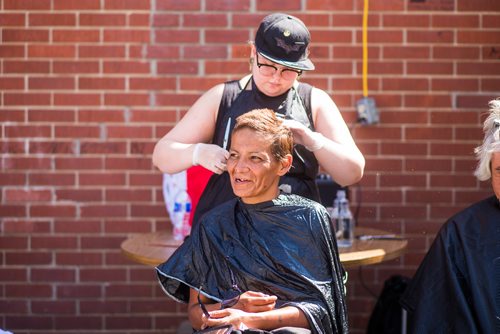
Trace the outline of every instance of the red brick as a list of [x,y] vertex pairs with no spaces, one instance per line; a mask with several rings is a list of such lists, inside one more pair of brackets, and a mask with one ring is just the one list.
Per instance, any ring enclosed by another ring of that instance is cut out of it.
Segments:
[[[75,118],[75,113],[73,110],[65,109],[34,109],[32,110],[28,110],[28,120],[31,122],[48,122],[52,123],[56,122],[74,122]],[[34,78],[34,84],[38,86],[38,78]]]
[[18,219],[11,221],[4,219],[3,224],[3,232],[8,233],[15,234],[38,233],[49,233],[51,229],[50,228],[50,222],[48,221],[39,220],[35,221],[31,220],[18,220]]
[[[0,311],[3,315],[12,314],[24,314],[28,313],[28,301],[14,300],[0,300]],[[2,277],[1,274],[0,277]]]
[[17,45],[13,43],[2,43],[2,45],[0,45],[0,57],[5,58],[20,58],[24,57],[25,53],[25,47],[22,45]]
[[45,29],[3,29],[2,36],[2,42],[49,42],[49,31]]
[[431,106],[435,108],[439,107],[443,108],[447,108],[451,107],[451,99],[448,95],[442,94],[444,95],[407,95],[405,98],[405,107],[426,107]]
[[[103,265],[103,256],[100,252],[96,253],[88,252],[88,251],[84,253],[80,252],[74,253],[63,252],[65,253],[56,253],[56,258],[55,262],[57,265],[68,266],[90,266],[94,267]],[[89,287],[87,288],[84,286],[82,291],[78,290],[78,286],[72,287],[58,289],[58,296],[91,298],[100,295],[100,287]]]
[[35,282],[74,282],[76,278],[76,269],[39,268],[33,268],[31,271],[31,279]]
[[31,173],[29,176],[29,184],[33,186],[75,186],[75,175],[72,173]]
[[73,78],[63,77],[30,77],[28,83],[29,89],[34,90],[66,90],[75,89],[75,81]]
[[100,42],[100,32],[97,30],[69,30],[55,29],[52,33],[52,38],[54,43],[65,42],[80,43],[82,42],[89,43],[96,42],[94,43]]
[[159,74],[198,74],[198,66],[197,62],[177,61],[159,61],[157,69]]
[[61,73],[65,74],[74,73],[99,73],[99,62],[95,61],[54,61],[53,66],[53,73]]
[[51,1],[49,0],[35,0],[37,1],[29,0],[4,0],[4,8],[2,9],[9,10],[50,10],[51,6]]
[[460,156],[472,154],[474,146],[474,144],[466,144],[456,143],[445,142],[441,143],[431,143],[431,155],[455,156]]
[[131,142],[130,144],[130,148],[129,153],[133,155],[150,155],[153,151],[156,141],[152,142]]
[[79,306],[80,312],[83,314],[107,314],[128,313],[128,306],[121,301],[107,300],[103,301],[95,300],[91,301],[87,301],[83,300],[84,301],[80,301]]
[[382,88],[386,91],[406,91],[410,90],[415,91],[429,91],[429,84],[428,79],[410,78],[386,78],[382,80]]
[[[227,16],[224,14],[213,13],[203,14],[197,13],[199,14],[190,14],[184,15],[183,26],[186,27],[226,27],[228,24]],[[172,16],[171,19],[175,19]]]
[[125,175],[117,173],[109,174],[111,173],[80,173],[79,180],[80,184],[85,184],[86,186],[95,185],[101,186],[108,185],[118,185],[125,186]]
[[182,1],[182,2],[175,0],[157,0],[156,3],[156,9],[161,11],[165,10],[166,11],[196,11],[201,9],[201,7],[200,0],[188,1]]
[[129,79],[129,85],[130,89],[137,91],[138,90],[163,90],[161,91],[170,90],[174,90],[176,87],[176,82],[170,78],[146,77],[135,77]]
[[[80,300],[102,298],[101,285],[89,284],[69,284],[67,285],[61,284],[56,286],[56,295],[58,300],[65,299],[78,299]],[[82,263],[84,258],[89,256],[89,254],[81,255],[83,254],[74,254],[80,257],[80,261],[75,264],[79,264],[78,265]],[[63,257],[67,254],[57,255]]]
[[8,318],[5,323],[7,328],[23,329],[30,330],[34,328],[38,330],[44,330],[48,334],[47,330],[53,328],[53,316],[33,316],[35,315],[23,316],[17,315]]
[[479,28],[479,15],[451,15],[432,15],[432,26],[435,27],[458,28]]
[[397,143],[387,141],[387,142],[383,143],[381,147],[381,154],[386,155],[394,155],[409,156],[407,157],[418,155],[424,155],[428,154],[428,149],[426,143]]
[[120,284],[118,283],[107,286],[105,290],[106,297],[119,297],[121,298],[128,295],[137,298],[137,297],[141,298],[150,299],[153,297],[153,286],[150,284],[134,284],[134,289],[132,290],[130,289],[130,285],[126,284]]
[[[401,14],[395,14],[390,12],[382,16],[382,27],[395,27],[408,28],[412,27],[425,28],[430,26],[430,22],[431,18],[429,15],[411,14],[399,15]],[[358,23],[361,25],[361,22]]]
[[200,91],[200,96],[202,92],[203,92],[220,83],[225,81],[225,79],[221,77],[213,77],[215,78],[210,77],[196,78],[185,77],[180,79],[180,87],[178,87],[182,90],[195,91]]
[[17,299],[23,297],[27,297],[31,299],[48,298],[52,296],[52,290],[50,284],[10,284],[6,290],[5,296],[8,298]]
[[[146,220],[127,220],[125,221],[121,220],[116,221],[109,221],[105,223],[104,228],[105,233],[147,233],[151,231],[150,223]],[[141,194],[137,192],[133,194],[135,195],[127,196],[120,195],[120,201],[124,197],[135,198],[136,194]]]
[[2,236],[0,239],[2,245],[2,249],[9,250],[24,250],[28,248],[28,241],[26,237],[6,236]]
[[93,12],[94,13],[79,13],[79,24],[82,26],[96,26],[100,27],[113,26],[126,26],[126,15],[124,14],[97,13]]
[[500,79],[492,78],[484,78],[480,80],[481,84],[482,90],[487,91],[495,91],[499,86],[500,88]]
[[123,280],[126,275],[125,269],[88,269],[82,268],[79,272],[81,282],[119,282],[123,281]]
[[496,12],[500,11],[500,3],[494,0],[478,0],[474,2],[470,2],[466,0],[458,0],[457,3],[457,9],[461,11],[491,11]]
[[482,27],[485,28],[500,28],[500,23],[498,19],[498,14],[492,13],[491,15],[485,14],[482,15]]
[[374,158],[371,158],[366,161],[367,168],[365,169],[380,172],[402,171],[402,159],[400,158],[393,158],[389,159],[389,158],[380,159]]
[[117,94],[111,93],[106,93],[104,96],[104,104],[108,106],[146,106],[150,104],[150,98],[149,94],[145,93],[121,93]]
[[83,78],[78,78],[78,88],[82,89],[97,90],[125,90],[125,78],[111,78],[103,77],[105,78],[99,77],[87,77]]
[[42,14],[38,14],[34,13],[29,15],[29,26],[47,26],[51,27],[58,26],[76,26],[76,14],[66,14],[54,13],[48,14],[44,13]]
[[127,126],[108,126],[108,138],[126,138],[128,139],[133,138],[152,138],[152,128],[149,126],[133,126],[135,127]]
[[52,200],[52,193],[50,190],[22,189],[4,189],[5,193],[4,200],[6,202],[29,202],[34,201],[32,202],[48,201]]
[[[5,255],[5,264],[10,266],[11,265],[18,265],[16,266],[25,265],[33,266],[38,265],[48,265],[52,263],[52,254],[48,253],[28,252],[7,252]],[[30,291],[37,288],[34,284],[30,284],[25,286],[27,288],[24,292],[19,290],[23,290],[21,285],[17,290],[11,285],[7,291],[7,295],[11,294],[13,296],[20,297],[22,296],[30,298],[49,297],[51,296],[50,290],[51,290],[49,285],[39,285],[40,291],[35,292],[34,294],[30,296]]]
[[113,158],[109,157],[111,158],[106,158],[105,163],[105,169],[110,170],[150,170],[152,167],[152,163],[150,157],[140,158],[136,157],[126,158],[127,157],[119,158]]
[[476,180],[469,174],[460,174],[456,173],[452,174],[446,173],[448,174],[439,174],[435,173],[430,175],[430,185],[433,187],[451,187],[455,188],[460,187],[472,187],[476,185]]
[[161,218],[166,216],[165,207],[163,203],[156,205],[132,205],[131,208],[131,215],[134,217],[157,217]]
[[26,184],[26,173],[18,173],[10,172],[2,171],[4,172],[0,172],[0,185],[5,186],[15,185],[17,186]]
[[45,105],[51,105],[51,99],[50,94],[40,93],[4,93],[4,106],[23,106],[36,105],[40,106]]
[[16,13],[9,13],[3,12],[5,13],[0,13],[0,26],[5,27],[11,26],[15,26],[24,27],[25,25],[25,16],[24,14]]
[[55,314],[59,314],[63,315],[66,314],[76,314],[76,303],[73,301],[33,301],[31,304],[32,313],[37,314],[48,314],[52,315]]
[[129,26],[134,27],[141,27],[150,28],[150,15],[148,14],[132,13],[134,14],[130,14],[129,19]]
[[498,31],[483,31],[485,30],[477,31],[471,31],[459,30],[457,33],[457,42],[462,44],[468,44],[466,43],[475,44],[500,44],[500,37]]
[[475,92],[479,90],[479,80],[475,79],[454,78],[442,79],[438,78],[436,79],[432,79],[431,88],[432,91],[473,91]]
[[3,90],[23,90],[24,88],[24,82],[23,78],[15,77],[3,77],[1,78],[0,79],[0,89]]
[[304,9],[309,10],[328,11],[332,10],[333,11],[352,10],[354,9],[353,4],[355,3],[351,2],[336,1],[322,0],[309,0],[307,3],[307,7]]
[[173,93],[171,94],[158,94],[156,98],[157,105],[160,106],[189,106],[193,104],[199,97],[199,95],[197,94],[177,94]]
[[56,190],[56,195],[59,200],[65,200],[79,202],[101,202],[103,197],[101,189],[76,189],[66,190],[60,189],[62,190]]
[[383,52],[384,58],[391,59],[428,59],[430,56],[430,48],[426,46],[407,46],[403,47],[393,46],[384,46]]
[[58,138],[100,138],[100,128],[97,126],[78,125],[76,126],[63,125],[65,126],[56,126],[54,129],[55,136]]
[[86,10],[101,9],[100,2],[100,0],[53,0],[54,4],[54,9],[57,10]]
[[76,207],[73,205],[30,205],[30,215],[38,217],[76,217]]
[[103,34],[103,42],[111,42],[134,43],[149,43],[150,34],[149,30],[145,30],[127,29],[116,30],[106,29]]
[[59,157],[54,159],[55,161],[55,168],[58,170],[78,170],[93,169],[91,170],[98,169],[103,169],[104,164],[102,158],[97,157],[93,158],[89,157],[73,157],[69,158]]
[[174,35],[171,30],[156,30],[154,33],[156,42],[161,44],[165,43],[166,44],[187,43],[194,44],[200,43],[201,36],[199,31],[187,30],[176,30]]
[[15,141],[2,141],[4,140],[0,141],[0,152],[3,153],[10,153],[12,154],[25,153],[24,147],[24,143],[23,142]]
[[412,172],[452,172],[452,161],[449,159],[439,159],[435,158],[423,159],[419,158],[413,159],[411,157],[405,159],[405,170]]
[[100,123],[104,122],[117,123],[123,123],[125,119],[125,115],[123,111],[116,109],[117,110],[109,109],[94,109],[96,110],[88,109],[83,109],[78,111],[78,118],[81,122],[90,123]]
[[440,59],[477,59],[480,53],[480,49],[477,47],[469,47],[447,46],[434,46],[433,49],[433,57]]
[[79,315],[72,317],[59,317],[55,319],[55,328],[60,329],[73,330],[77,329],[81,330],[85,330],[85,332],[89,332],[92,330],[100,330],[103,326],[103,318],[99,316],[85,316]]
[[145,1],[145,2],[133,0],[105,0],[105,3],[104,8],[107,10],[144,10],[148,11],[150,10],[150,6],[149,2]]
[[171,14],[160,14],[157,13],[153,14],[153,22],[152,26],[155,27],[179,27],[180,25],[180,20],[179,15],[173,13]]
[[160,173],[147,173],[145,174],[135,173],[130,175],[130,185],[133,186],[137,185],[140,186],[148,186],[146,185],[154,186],[158,186],[161,184],[161,180],[162,176]]
[[224,46],[186,46],[184,49],[184,59],[218,59],[222,58],[223,59],[227,58],[227,48]]
[[[279,11],[292,12],[290,11],[300,10],[302,6],[301,5],[301,1],[299,0],[293,0],[285,2],[277,0],[267,0],[269,1],[261,2],[257,3],[257,10],[260,11],[274,12]],[[246,3],[247,6],[250,6],[250,3]],[[220,0],[223,1],[225,0]]]
[[67,45],[28,45],[28,56],[31,58],[74,58],[76,54],[76,50],[75,46]]
[[205,34],[205,39],[207,43],[220,43],[224,45],[227,43],[240,43],[248,41],[251,38],[246,30],[234,29],[229,30],[213,29],[206,29]]
[[80,150],[81,154],[123,154],[127,151],[127,147],[126,143],[120,142],[82,142],[80,146]]
[[497,95],[492,94],[478,95],[480,94],[474,95],[469,95],[463,94],[465,95],[458,95],[456,98],[456,102],[457,108],[469,108],[476,109],[485,110],[487,105],[489,101],[497,97]]
[[[96,237],[82,237],[81,240],[82,248],[89,249],[95,249],[101,252],[106,249],[116,251],[119,249],[120,245],[123,241],[123,235],[121,232],[120,235],[116,237],[114,237],[108,234],[107,236],[103,237],[104,236]],[[116,218],[124,219],[120,217]]]
[[482,58],[485,60],[496,60],[500,59],[499,51],[494,47],[490,46],[483,46],[481,50]]
[[54,96],[54,104],[58,106],[72,106],[77,105],[84,106],[101,105],[101,99],[100,94],[82,94],[74,93],[76,94],[71,94],[56,93]]
[[99,59],[104,58],[125,58],[125,46],[115,45],[78,45],[78,51],[80,58],[95,58]]
[[149,74],[150,70],[150,64],[146,62],[128,61],[114,62],[116,61],[104,61],[103,68],[103,72],[107,74],[120,73],[128,73],[133,74],[131,73],[142,74]]
[[49,73],[50,65],[50,61],[10,61],[4,60],[4,73],[28,73],[32,74],[37,73]]
[[0,109],[0,122],[24,122],[25,120],[25,114],[24,110],[8,109]]

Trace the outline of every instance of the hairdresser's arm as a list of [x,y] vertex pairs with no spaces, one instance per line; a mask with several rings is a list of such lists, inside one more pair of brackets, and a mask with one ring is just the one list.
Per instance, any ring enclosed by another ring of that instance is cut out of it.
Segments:
[[325,140],[322,147],[313,152],[318,160],[321,167],[339,184],[343,186],[353,184],[357,182],[362,178],[365,164],[365,160],[362,154],[356,145],[344,120],[337,106],[327,93],[320,89],[314,88],[312,92],[311,100],[313,117],[316,131],[322,134]]
[[201,96],[192,106],[181,120],[163,138],[159,140],[155,146],[152,157],[154,165],[161,171],[165,173],[175,173],[185,170],[193,165],[193,152],[197,143],[210,143],[214,133],[218,110],[224,87],[223,83],[212,88]]

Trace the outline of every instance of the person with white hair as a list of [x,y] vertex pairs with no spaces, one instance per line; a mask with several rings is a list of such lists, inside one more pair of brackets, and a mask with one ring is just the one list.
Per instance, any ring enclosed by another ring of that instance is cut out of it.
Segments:
[[452,216],[441,229],[412,280],[401,300],[401,304],[408,312],[408,333],[500,333],[500,99],[490,101],[490,113],[484,124],[484,141],[475,151],[478,163],[474,174],[479,181],[491,180],[494,195],[480,201]]

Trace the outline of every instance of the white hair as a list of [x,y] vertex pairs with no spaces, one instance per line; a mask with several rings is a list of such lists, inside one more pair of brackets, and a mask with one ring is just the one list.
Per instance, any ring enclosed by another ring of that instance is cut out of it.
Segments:
[[494,152],[500,152],[500,98],[498,98],[489,102],[490,113],[483,125],[484,137],[482,145],[475,148],[475,153],[478,160],[478,164],[474,174],[478,180],[483,181],[487,180],[491,178],[491,157]]

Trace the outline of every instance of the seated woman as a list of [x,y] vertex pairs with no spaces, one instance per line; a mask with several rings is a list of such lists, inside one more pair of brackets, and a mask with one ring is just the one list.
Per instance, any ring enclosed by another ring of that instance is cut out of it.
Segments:
[[279,178],[288,171],[292,163],[292,133],[270,109],[258,109],[238,117],[231,139],[230,158],[226,161],[232,188],[237,197],[209,211],[195,227],[190,236],[167,262],[157,267],[159,280],[166,294],[179,302],[188,302],[188,315],[193,328],[197,329],[223,325],[230,325],[244,333],[266,333],[252,329],[271,331],[275,333],[300,333],[327,334],[348,332],[347,315],[343,291],[342,271],[335,241],[326,209],[314,201],[295,195],[279,193]]

